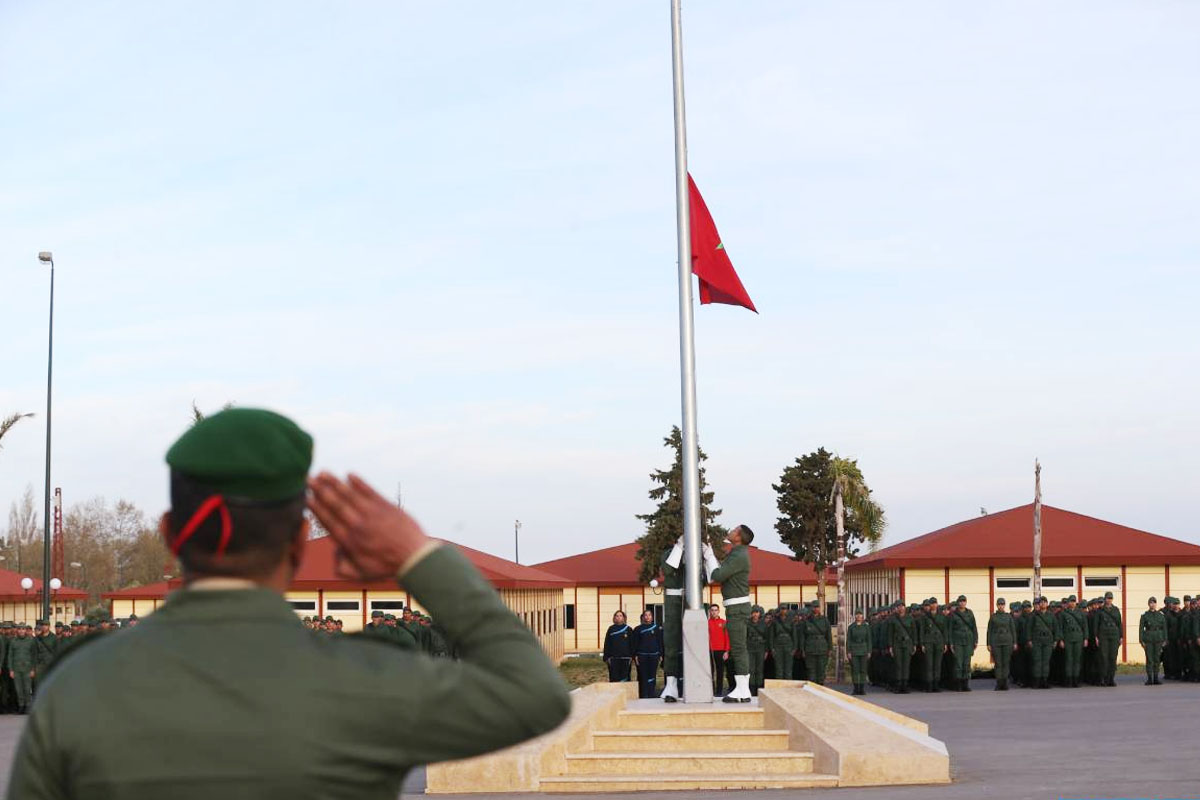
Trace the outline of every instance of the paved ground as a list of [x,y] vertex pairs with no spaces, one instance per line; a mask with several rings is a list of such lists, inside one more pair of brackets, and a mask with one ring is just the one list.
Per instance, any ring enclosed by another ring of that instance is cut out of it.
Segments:
[[[1121,676],[1117,688],[1054,689],[1049,691],[1015,690],[1005,693],[989,691],[992,681],[974,681],[972,693],[911,694],[903,696],[872,692],[866,699],[928,722],[933,736],[947,742],[955,782],[949,786],[753,792],[755,800],[1045,800],[1064,798],[1200,798],[1200,757],[1195,756],[1200,706],[1200,686],[1168,683],[1159,687],[1145,687],[1138,676]],[[20,717],[0,717],[0,776],[6,786],[11,757],[23,722]],[[416,771],[405,784],[403,798],[423,797],[423,771]],[[684,793],[645,793],[636,797],[683,800]],[[724,792],[689,792],[686,799],[729,797]],[[509,800],[546,795],[500,795]]]

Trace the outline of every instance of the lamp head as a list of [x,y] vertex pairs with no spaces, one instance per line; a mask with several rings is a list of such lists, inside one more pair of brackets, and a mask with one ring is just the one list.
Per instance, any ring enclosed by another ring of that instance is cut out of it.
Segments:
[[38,258],[41,262],[46,263],[53,263],[53,257],[52,252],[48,251],[42,251],[38,253]]
[[34,583],[32,579],[28,577],[23,577],[20,582],[22,589],[27,591],[33,587]]
[[62,582],[59,578],[55,577],[50,579],[49,585],[51,590],[55,591],[59,590],[62,586]]
[[652,589],[658,587],[659,583],[657,579],[651,579],[650,583],[649,581],[649,585]]

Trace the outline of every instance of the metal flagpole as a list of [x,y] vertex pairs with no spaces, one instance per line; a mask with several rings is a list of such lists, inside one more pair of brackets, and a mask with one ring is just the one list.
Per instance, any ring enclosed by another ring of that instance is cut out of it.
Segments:
[[692,281],[692,263],[689,205],[680,0],[671,0],[672,50],[676,183],[682,426],[682,472],[685,585],[685,610],[683,626],[684,652],[684,702],[710,702],[712,698],[711,669],[706,651],[707,623],[702,612],[701,553],[701,507],[700,500]]
[[1035,490],[1034,513],[1033,560],[1033,586],[1034,602],[1042,595],[1041,556],[1042,534],[1041,512],[1040,462],[1035,459]]

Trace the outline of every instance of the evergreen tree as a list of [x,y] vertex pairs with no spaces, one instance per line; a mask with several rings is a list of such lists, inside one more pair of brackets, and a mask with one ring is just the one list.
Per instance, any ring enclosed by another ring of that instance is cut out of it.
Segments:
[[[669,436],[664,438],[664,446],[671,449],[675,455],[670,469],[653,471],[650,476],[654,486],[649,492],[650,499],[658,502],[658,506],[652,513],[636,515],[646,526],[645,533],[637,539],[638,548],[636,557],[640,565],[638,580],[644,584],[658,575],[663,552],[683,535],[682,460],[682,435],[679,427],[674,425]],[[714,493],[706,490],[705,471],[702,465],[699,478],[700,486],[702,539],[713,545],[715,551],[720,552],[718,545],[728,532],[726,528],[713,522],[722,510],[712,508]],[[701,449],[699,459],[701,465],[708,458]]]
[[870,493],[855,462],[838,459],[823,448],[795,459],[795,463],[785,468],[778,484],[772,484],[777,496],[778,517],[774,527],[782,541],[793,553],[796,559],[809,564],[816,570],[818,578],[818,593],[824,603],[826,569],[836,563],[838,551],[837,519],[831,500],[834,495],[835,481],[840,481],[844,492],[852,483],[855,489],[855,502],[846,503],[844,510],[845,555],[849,559],[858,555],[857,544],[878,539],[882,531],[883,512],[869,497]]

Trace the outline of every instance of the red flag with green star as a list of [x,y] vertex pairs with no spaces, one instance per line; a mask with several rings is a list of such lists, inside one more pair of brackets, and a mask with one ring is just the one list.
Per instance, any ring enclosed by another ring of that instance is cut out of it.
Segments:
[[688,177],[691,243],[693,272],[699,279],[701,304],[717,303],[741,306],[758,313],[754,305],[743,286],[727,254],[710,213],[690,173]]

